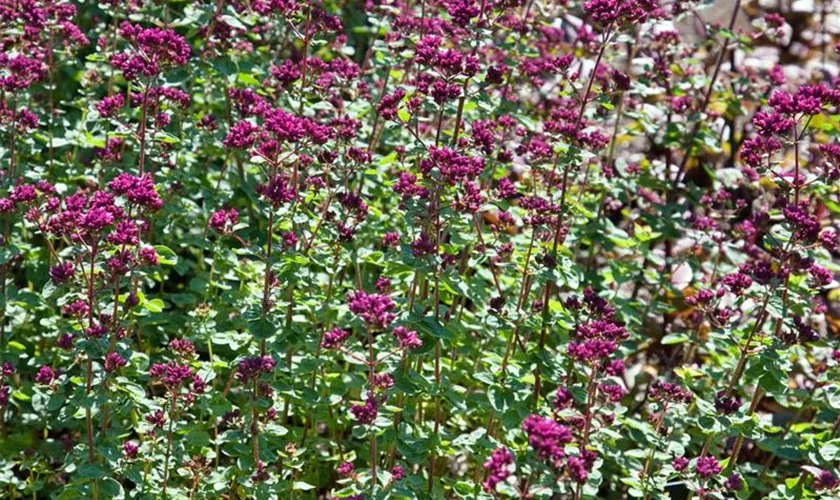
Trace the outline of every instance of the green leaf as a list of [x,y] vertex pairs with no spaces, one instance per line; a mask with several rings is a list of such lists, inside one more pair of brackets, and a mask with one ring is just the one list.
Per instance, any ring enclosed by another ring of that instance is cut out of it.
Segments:
[[173,266],[177,264],[178,258],[174,251],[172,251],[169,247],[162,245],[155,245],[154,247],[158,255],[160,264]]
[[315,488],[316,487],[308,483],[301,481],[295,481],[293,484],[293,489],[296,490],[307,491],[311,490]]
[[98,479],[103,477],[106,475],[106,471],[100,466],[96,464],[88,464],[81,465],[78,470],[78,474],[82,477],[94,479]]
[[432,316],[427,316],[419,320],[415,317],[409,318],[408,323],[422,332],[436,338],[447,340],[451,340],[455,338],[454,334],[443,326]]
[[162,312],[166,304],[160,299],[152,299],[154,300],[146,301],[143,305],[143,307],[151,312],[156,313]]
[[248,322],[248,330],[258,339],[266,339],[272,336],[275,332],[274,326],[265,318],[259,318],[256,320]]
[[686,334],[682,333],[674,333],[664,336],[661,340],[661,345],[671,345],[680,344],[689,341],[690,337]]

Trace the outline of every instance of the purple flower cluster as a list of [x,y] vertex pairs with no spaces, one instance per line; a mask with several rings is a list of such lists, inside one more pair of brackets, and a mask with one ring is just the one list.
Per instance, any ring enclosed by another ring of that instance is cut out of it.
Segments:
[[161,208],[164,203],[157,193],[151,175],[134,176],[127,173],[121,173],[108,184],[109,189],[116,194],[124,196],[130,203],[153,211]]
[[38,371],[35,378],[36,383],[43,385],[50,385],[58,376],[56,372],[48,366],[44,365]]
[[223,209],[217,211],[212,214],[208,222],[209,227],[217,231],[222,234],[226,234],[230,233],[232,229],[239,221],[239,213],[234,209],[225,210]]
[[840,480],[830,470],[821,470],[814,480],[814,488],[818,491],[832,491],[836,489],[840,486]]
[[348,293],[347,296],[350,311],[357,315],[366,323],[368,327],[377,330],[381,330],[386,329],[396,316],[391,311],[396,307],[391,298],[385,295],[373,294],[368,294],[361,290],[356,290]]
[[698,458],[695,468],[697,475],[703,478],[708,478],[718,474],[721,472],[722,468],[718,461],[714,457],[708,456]]
[[734,413],[739,409],[742,403],[741,399],[736,395],[727,395],[727,391],[720,391],[716,394],[715,401],[715,407],[721,414],[728,415]]
[[403,326],[398,326],[393,329],[393,334],[399,345],[403,349],[415,349],[421,347],[423,344],[416,331],[412,331]]
[[66,261],[58,264],[50,268],[49,273],[52,282],[57,285],[69,281],[74,276],[74,266],[73,262]]
[[435,169],[442,177],[445,181],[453,185],[464,181],[478,177],[484,170],[485,164],[482,158],[464,156],[460,154],[455,150],[444,148],[431,147],[429,150],[429,158],[421,161],[420,168],[423,173],[428,173]]
[[270,356],[258,356],[242,359],[239,363],[237,369],[237,377],[242,380],[250,380],[259,378],[262,374],[268,374],[273,372],[277,362]]
[[374,394],[371,392],[367,394],[367,398],[363,405],[351,405],[350,412],[357,421],[362,424],[372,424],[375,420],[378,414],[378,410],[379,406],[377,402]]
[[571,430],[552,419],[532,414],[523,421],[522,427],[528,436],[529,445],[540,457],[548,461],[555,466],[559,466],[560,461],[566,456],[564,449],[565,446],[573,441],[573,436]]
[[124,21],[120,28],[120,35],[130,43],[131,49],[127,52],[116,54],[111,57],[110,63],[116,68],[122,71],[124,76],[128,81],[143,77],[148,79],[158,75],[165,68],[183,65],[187,63],[190,57],[191,50],[185,39],[170,29],[144,28]]
[[495,491],[497,484],[506,480],[512,473],[510,465],[514,464],[514,456],[506,447],[500,447],[493,451],[489,459],[485,462],[483,466],[487,471],[487,476],[483,484],[484,491],[491,493]]
[[334,349],[339,347],[351,336],[351,332],[349,330],[338,328],[333,328],[333,329],[325,333],[320,346],[325,349]]
[[104,368],[107,373],[112,373],[118,369],[127,365],[129,361],[124,358],[117,352],[109,352],[105,357],[104,364]]
[[652,384],[649,395],[651,399],[663,402],[673,402],[689,404],[694,400],[694,393],[675,383],[658,380]]
[[177,389],[185,382],[192,379],[193,373],[192,369],[188,366],[179,364],[174,362],[169,362],[165,363],[157,363],[152,365],[149,369],[149,376],[163,383],[168,389],[173,390]]

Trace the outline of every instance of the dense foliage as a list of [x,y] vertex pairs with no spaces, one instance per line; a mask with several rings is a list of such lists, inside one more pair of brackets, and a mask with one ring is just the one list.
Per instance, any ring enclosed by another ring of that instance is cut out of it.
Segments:
[[840,208],[840,81],[837,71],[840,6],[836,0],[701,5],[667,0],[369,0],[365,3],[327,0],[1,0],[0,5],[0,233],[0,498],[273,498],[324,499],[836,498],[840,493],[840,298],[836,281]]

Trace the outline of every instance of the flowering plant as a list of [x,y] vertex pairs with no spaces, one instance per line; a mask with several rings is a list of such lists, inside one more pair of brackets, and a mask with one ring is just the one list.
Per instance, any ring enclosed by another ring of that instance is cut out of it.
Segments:
[[164,1],[2,0],[0,4],[0,481],[1,498],[282,498],[327,499],[837,498],[840,493],[840,308],[837,222],[840,217],[840,4],[834,0],[787,4],[648,0],[366,0],[230,0]]

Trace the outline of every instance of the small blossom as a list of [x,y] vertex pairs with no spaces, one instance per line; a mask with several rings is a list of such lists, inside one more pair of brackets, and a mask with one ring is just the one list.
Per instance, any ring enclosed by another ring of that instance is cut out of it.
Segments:
[[724,484],[726,488],[732,491],[740,491],[744,485],[742,477],[736,473],[732,473],[727,479]]
[[497,484],[506,480],[511,474],[511,466],[514,462],[514,458],[511,452],[506,447],[500,447],[493,451],[489,459],[485,462],[483,466],[487,471],[487,477],[483,484],[484,490],[490,493],[494,492]]
[[237,370],[237,378],[245,380],[255,379],[264,374],[272,373],[276,365],[276,361],[271,356],[256,356],[258,357],[246,358],[240,361]]
[[523,429],[529,437],[529,444],[539,456],[555,464],[561,459],[565,457],[564,447],[574,439],[571,430],[564,426],[549,418],[542,417],[538,415],[531,415],[525,419],[522,425]]
[[35,378],[35,382],[41,385],[50,385],[57,378],[57,374],[48,366],[44,364],[39,370]]
[[715,400],[715,408],[724,415],[728,415],[737,411],[741,405],[741,399],[735,395],[728,396],[724,390],[717,393]]
[[325,333],[320,346],[325,349],[334,349],[340,346],[351,336],[351,331],[339,328],[335,328],[330,331]]
[[393,334],[402,349],[415,349],[421,347],[423,344],[416,331],[412,331],[402,326],[394,327]]
[[706,456],[698,458],[695,470],[700,477],[707,478],[718,474],[721,472],[722,468],[718,462],[714,457]]
[[69,281],[73,277],[74,271],[74,263],[67,261],[69,262],[64,262],[50,268],[49,273],[52,282],[57,285]]
[[368,393],[365,403],[361,405],[353,405],[350,409],[350,411],[353,416],[359,423],[366,424],[372,424],[378,414],[378,406],[373,393]]
[[128,361],[124,358],[117,352],[109,352],[105,357],[104,368],[107,373],[112,373],[118,369],[127,365]]
[[392,468],[390,472],[391,472],[393,482],[394,481],[399,481],[405,477],[405,472],[403,467],[398,465],[397,465],[393,467]]
[[368,294],[360,290],[347,293],[347,299],[349,302],[349,309],[367,323],[369,327],[379,330],[386,328],[396,316],[391,312],[395,306],[390,297],[384,295]]

